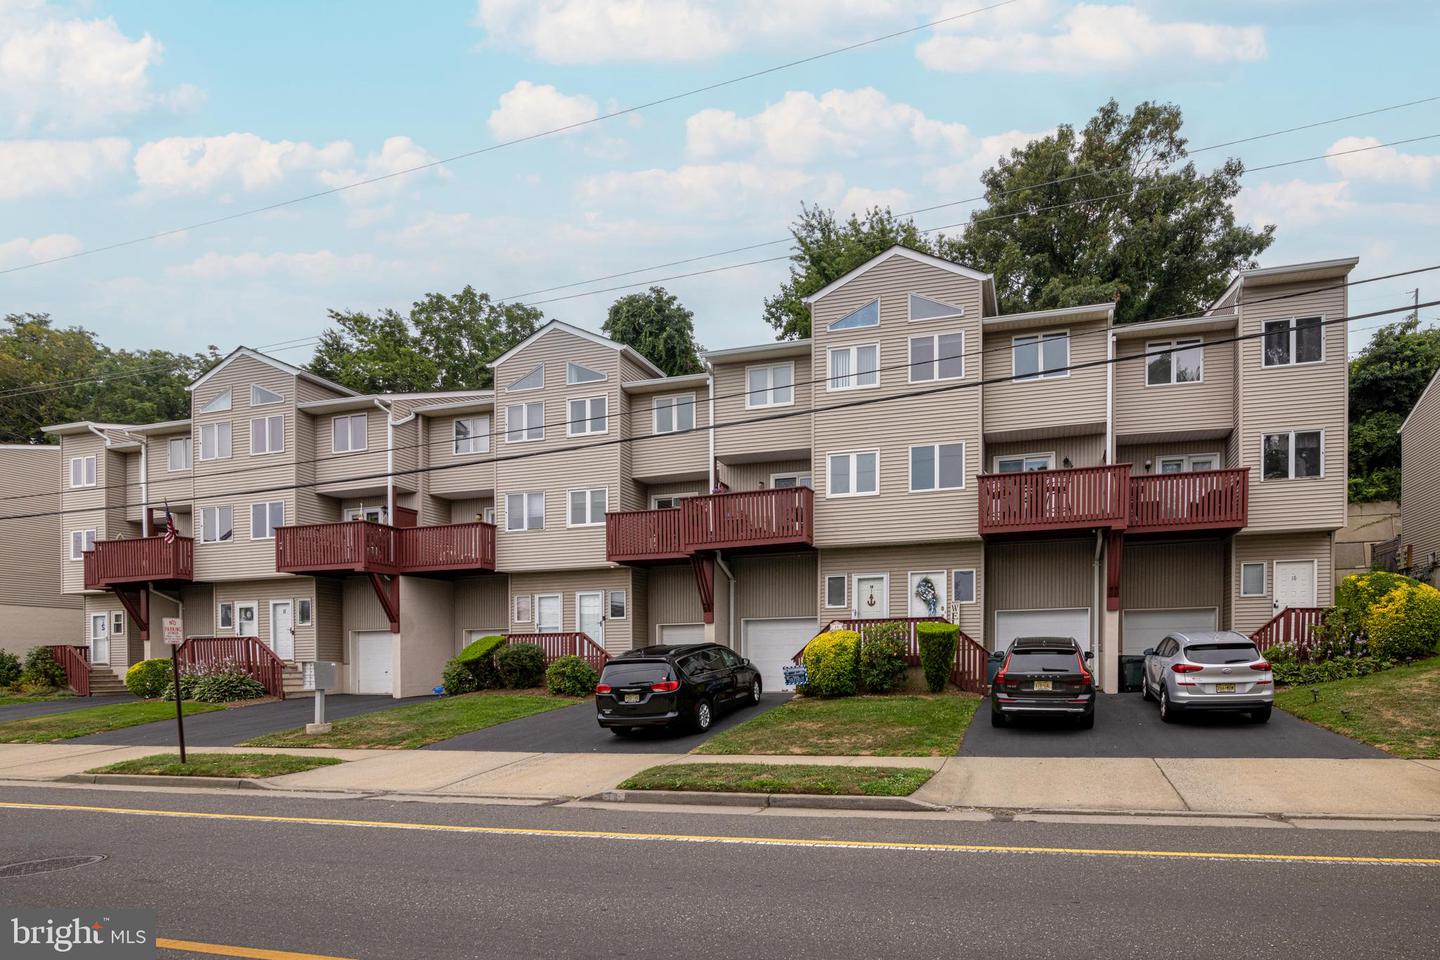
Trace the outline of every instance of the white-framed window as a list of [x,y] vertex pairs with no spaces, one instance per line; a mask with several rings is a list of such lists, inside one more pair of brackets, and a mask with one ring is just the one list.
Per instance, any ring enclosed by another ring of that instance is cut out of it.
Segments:
[[695,396],[691,393],[655,397],[653,401],[652,432],[656,434],[662,434],[691,431],[694,427],[695,411]]
[[1325,358],[1324,323],[1322,316],[1310,316],[1271,320],[1263,323],[1262,366],[1289,366],[1323,362]]
[[307,598],[298,598],[296,604],[296,624],[299,626],[307,626],[313,624],[313,603],[311,599]]
[[483,416],[475,417],[457,418],[453,423],[453,444],[452,451],[454,455],[485,453],[490,449],[490,418]]
[[1266,595],[1267,582],[1267,564],[1261,560],[1254,562],[1242,562],[1241,567],[1241,597],[1262,597]]
[[250,406],[263,406],[283,402],[284,398],[281,394],[257,384],[252,384]]
[[626,592],[622,590],[612,590],[607,593],[608,611],[607,619],[614,620],[624,620],[627,615],[627,605]]
[[94,528],[70,531],[70,540],[69,559],[73,561],[83,560],[83,553],[93,550],[97,532]]
[[750,366],[746,368],[746,378],[747,386],[746,409],[793,405],[794,399],[794,362]]
[[964,311],[962,307],[917,294],[911,293],[908,297],[907,309],[908,313],[907,319],[911,322],[959,318],[964,316]]
[[188,436],[170,438],[167,443],[167,471],[174,472],[188,470],[192,468],[192,438]]
[[222,412],[230,410],[232,406],[233,389],[227,387],[208,402],[201,407],[201,412],[205,413]]
[[569,360],[566,369],[566,385],[573,385],[604,381],[608,376],[604,373],[592,369]]
[[652,495],[650,499],[650,505],[651,509],[671,509],[680,507],[682,501],[695,495],[691,493],[679,493],[675,494]]
[[70,488],[94,487],[97,482],[97,455],[92,455],[76,457],[70,459]]
[[1262,438],[1262,480],[1300,479],[1323,477],[1324,464],[1323,445],[1324,438],[1323,431],[1293,431],[1265,434]]
[[536,620],[536,631],[540,633],[556,633],[561,632],[563,625],[563,600],[561,594],[539,594],[534,597]]
[[1217,454],[1164,455],[1156,458],[1156,472],[1160,474],[1170,474],[1201,471],[1207,471],[1220,469],[1221,457]]
[[[931,571],[911,572],[908,576],[908,617],[944,616],[947,606],[946,602],[947,580],[945,571]],[[934,604],[933,610],[929,604]]]
[[1069,377],[1069,334],[1067,330],[1016,336],[1012,339],[1012,375],[1015,380],[1031,380]]
[[608,429],[608,399],[606,394],[592,397],[569,399],[568,407],[567,436],[577,436],[606,433]]
[[825,607],[834,609],[843,608],[848,608],[847,595],[847,583],[848,579],[845,574],[838,575],[827,575],[825,579]]
[[878,326],[880,321],[879,310],[879,302],[877,298],[835,321],[831,322],[828,326],[828,330],[842,330]]
[[361,520],[374,523],[384,523],[386,519],[386,508],[382,506],[366,506],[362,504],[361,506],[346,507],[343,512],[344,521],[352,521]]
[[530,595],[518,594],[513,597],[513,609],[512,618],[514,622],[529,623],[532,618],[532,600]]
[[272,501],[251,504],[251,530],[250,539],[255,540],[274,539],[276,528],[284,524],[284,501]]
[[110,615],[111,619],[110,624],[110,633],[111,637],[124,637],[126,634],[126,616],[124,611],[112,611]]
[[874,495],[878,493],[878,451],[848,453],[833,453],[828,456],[827,487],[827,496],[832,498]]
[[227,459],[231,457],[231,425],[229,421],[220,421],[214,423],[202,424],[200,428],[200,450],[199,457],[201,461],[220,459]]
[[965,443],[948,443],[910,446],[910,492],[918,492],[954,489],[962,489],[965,485]]
[[1203,369],[1204,351],[1202,338],[1194,337],[1171,340],[1147,342],[1146,386],[1160,386],[1203,382]]
[[368,447],[368,415],[364,413],[341,415],[332,418],[332,448],[335,453],[365,451]]
[[515,443],[540,441],[544,439],[544,401],[537,401],[528,403],[508,405],[506,409],[506,443]]
[[951,575],[951,596],[952,602],[963,604],[973,604],[977,602],[976,593],[976,571],[972,569],[954,569]]
[[199,510],[200,528],[200,542],[205,543],[227,542],[233,539],[233,506],[205,506]]
[[586,489],[568,491],[568,505],[567,526],[573,527],[603,525],[605,521],[608,491],[605,487]]
[[545,384],[545,375],[544,364],[541,363],[527,373],[512,383],[506,388],[508,392],[515,392],[542,389]]
[[233,631],[235,626],[234,607],[234,603],[229,601],[217,604],[217,633],[221,630]]
[[813,488],[813,481],[812,474],[808,471],[775,473],[770,476],[770,485],[772,489],[787,489],[799,487]]
[[838,391],[879,386],[879,349],[878,344],[864,344],[831,348],[828,353],[828,367],[827,390]]
[[544,493],[537,491],[510,493],[506,495],[506,531],[523,531],[544,529]]
[[284,415],[275,415],[267,417],[255,418],[250,419],[250,455],[263,455],[284,452]]
[[1054,469],[1055,456],[1052,452],[1018,455],[998,456],[994,457],[994,473],[1018,473]]
[[914,336],[909,339],[909,381],[913,383],[937,380],[964,378],[964,336],[963,332]]
[[495,509],[493,505],[487,505],[482,508],[480,518],[484,523],[494,524],[495,520]]

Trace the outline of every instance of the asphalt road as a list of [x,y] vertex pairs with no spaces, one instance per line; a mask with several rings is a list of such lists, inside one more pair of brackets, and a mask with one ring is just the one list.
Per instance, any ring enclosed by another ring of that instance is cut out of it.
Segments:
[[[314,719],[314,702],[310,696],[250,705],[185,717],[186,746],[200,747],[233,746],[251,738],[303,726]],[[175,720],[171,719],[65,740],[69,744],[93,744],[144,746],[173,746],[176,741]],[[388,696],[350,695],[326,695],[326,717],[331,720],[417,702],[413,700],[396,700]]]
[[791,698],[789,693],[763,694],[760,705],[740,707],[721,714],[704,735],[689,729],[665,730],[639,730],[622,738],[598,726],[594,701],[570,707],[544,712],[465,734],[432,745],[426,749],[451,750],[551,752],[560,753],[686,753],[715,735],[777,707]]
[[1162,723],[1155,703],[1145,702],[1138,692],[1099,696],[1094,729],[1080,730],[1070,721],[1027,717],[1001,729],[989,725],[989,700],[983,702],[960,747],[960,756],[1022,757],[1274,758],[1384,758],[1388,755],[1372,747],[1308,723],[1277,709],[1267,724],[1254,724],[1244,715],[1215,714],[1186,716],[1177,724]]
[[[1414,958],[1434,955],[1434,905],[1440,897],[1440,834],[1193,826],[1183,827],[762,815],[411,803],[290,797],[4,787],[0,789],[0,865],[43,857],[104,855],[97,865],[0,880],[0,897],[6,905],[66,909],[134,907],[158,910],[161,937],[349,958],[825,958],[1053,957],[1058,958]],[[1430,865],[1286,860],[1293,856],[1431,858]],[[349,824],[235,819],[236,815],[347,819]],[[134,810],[218,813],[212,818],[166,817]],[[918,843],[986,845],[992,849],[922,848]],[[13,809],[16,802],[90,809]],[[855,840],[910,846],[836,846]]]

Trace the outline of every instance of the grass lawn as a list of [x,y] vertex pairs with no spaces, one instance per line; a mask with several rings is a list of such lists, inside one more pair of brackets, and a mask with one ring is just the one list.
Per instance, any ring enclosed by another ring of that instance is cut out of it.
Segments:
[[792,764],[719,763],[713,762],[663,765],[644,770],[619,785],[624,790],[655,790],[868,796],[908,796],[932,777],[934,771],[920,768],[862,767]]
[[[37,743],[61,740],[163,720],[174,720],[176,710],[173,701],[131,701],[123,703],[92,707],[0,723],[0,743]],[[183,704],[185,716],[225,709],[223,705],[188,701]]]
[[245,741],[244,746],[415,749],[465,733],[546,711],[573,705],[583,701],[541,694],[483,693],[451,697],[364,714],[334,721],[330,734],[310,736],[298,728]]
[[87,771],[98,774],[137,774],[175,776],[242,778],[261,778],[299,772],[343,762],[339,758],[277,754],[188,753],[188,763],[181,764],[177,754],[160,754],[117,763]]
[[73,695],[66,693],[55,693],[51,694],[27,695],[22,694],[12,695],[0,695],[0,706],[54,701],[69,698]]
[[[1275,702],[1277,706],[1303,719],[1372,745],[1400,757],[1419,759],[1440,759],[1440,656],[1422,662],[1366,676],[1277,691]],[[1318,701],[1312,693],[1312,689],[1319,691]]]
[[826,699],[798,698],[714,737],[695,750],[700,754],[895,756],[954,756],[981,699],[963,694],[873,696]]

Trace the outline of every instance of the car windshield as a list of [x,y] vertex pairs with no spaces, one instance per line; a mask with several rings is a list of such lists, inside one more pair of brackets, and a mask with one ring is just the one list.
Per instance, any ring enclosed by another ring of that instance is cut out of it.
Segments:
[[641,661],[632,663],[612,662],[606,665],[600,681],[613,686],[622,686],[640,683],[649,683],[670,678],[671,670],[669,664],[663,661]]
[[1195,644],[1185,648],[1186,657],[1193,662],[1203,664],[1226,664],[1247,663],[1260,659],[1259,653],[1254,645],[1249,643],[1215,643],[1211,644]]
[[1078,668],[1076,654],[1052,651],[1029,651],[1021,650],[1012,653],[1007,670],[1019,673],[1076,673]]

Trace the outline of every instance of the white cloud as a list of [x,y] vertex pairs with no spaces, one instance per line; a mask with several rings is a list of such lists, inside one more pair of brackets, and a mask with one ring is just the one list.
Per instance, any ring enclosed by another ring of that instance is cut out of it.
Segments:
[[[330,188],[339,188],[379,178],[377,182],[347,189],[340,196],[352,208],[348,221],[353,226],[363,226],[387,216],[394,211],[388,202],[420,177],[430,173],[440,176],[449,176],[443,167],[434,167],[423,173],[419,169],[437,159],[407,136],[393,136],[386,139],[379,150],[368,153],[363,164],[320,171],[319,180]],[[400,175],[412,169],[416,173]]]
[[144,144],[135,154],[135,172],[142,190],[161,192],[195,192],[238,185],[248,192],[273,187],[295,173],[320,170],[353,161],[353,147],[348,141],[337,141],[320,147],[306,142],[268,141],[252,133],[238,132],[209,137],[172,137]]
[[27,238],[18,238],[0,244],[0,267],[12,267],[70,255],[79,251],[82,245],[77,237],[69,234],[50,234],[33,239]]
[[[1359,180],[1368,180],[1386,183],[1401,183],[1416,187],[1425,187],[1440,169],[1440,155],[1406,154],[1390,146],[1327,158],[1327,165],[1344,177]],[[1346,137],[1336,141],[1325,152],[1334,153],[1378,146],[1383,141],[1372,137]]]
[[899,212],[908,208],[911,202],[909,193],[902,189],[872,189],[857,186],[848,189],[837,204],[837,213],[844,218],[852,213],[859,214],[876,207],[887,208],[894,212]]
[[319,283],[373,276],[378,265],[376,258],[368,254],[341,255],[327,249],[311,252],[262,254],[257,252],[234,254],[207,253],[187,264],[171,268],[169,272],[174,276],[195,278],[210,281],[236,277],[251,279],[279,275],[306,282]]
[[163,46],[148,33],[134,40],[123,32],[113,18],[97,19],[65,18],[61,12],[42,3],[10,3],[0,10],[0,115],[9,115],[14,130],[56,130],[111,125],[158,106],[186,107],[203,96],[192,86],[157,92],[151,81],[151,70],[161,59]]
[[1031,141],[1052,135],[1053,130],[1033,132],[1014,130],[979,138],[970,148],[968,157],[957,163],[933,167],[926,171],[924,178],[926,183],[943,193],[950,194],[956,191],[978,189],[980,175],[1000,159],[1007,157],[1012,149],[1022,148]]
[[1255,225],[1276,224],[1282,229],[1319,223],[1353,213],[1358,206],[1349,196],[1349,184],[1345,181],[1317,183],[1296,179],[1281,183],[1264,183],[1244,187],[1234,203],[1238,219]]
[[766,216],[788,217],[801,199],[837,199],[842,191],[839,176],[818,176],[795,170],[779,169],[755,163],[728,162],[716,164],[689,164],[677,168],[612,172],[584,179],[578,189],[583,203],[621,208],[630,212],[651,211],[657,216],[680,214],[719,219],[742,217],[762,209]]
[[[1039,73],[1078,73],[1131,69],[1150,62],[1168,66],[1258,61],[1267,55],[1264,29],[1258,26],[1232,26],[1227,24],[1157,20],[1139,6],[1080,3],[1073,6],[1054,0],[1023,0],[1015,4],[943,26],[916,47],[919,60],[930,69],[966,73],[994,70]],[[958,12],[958,6],[944,12]]]
[[500,97],[498,107],[490,114],[488,122],[491,132],[500,140],[511,140],[594,119],[599,113],[596,101],[585,95],[564,95],[552,85],[538,85],[522,79]]
[[94,140],[0,140],[0,202],[51,193],[73,193],[111,174],[124,170],[130,155],[130,142],[120,138],[103,138]]

